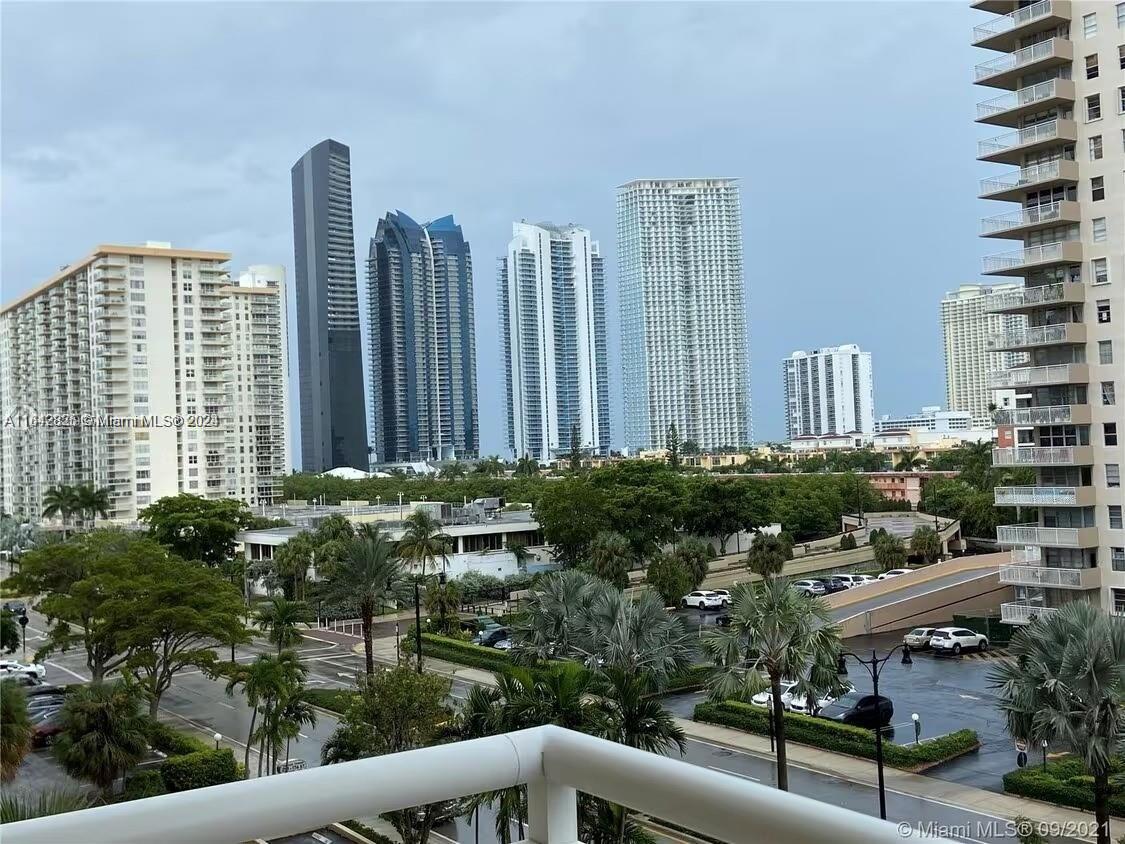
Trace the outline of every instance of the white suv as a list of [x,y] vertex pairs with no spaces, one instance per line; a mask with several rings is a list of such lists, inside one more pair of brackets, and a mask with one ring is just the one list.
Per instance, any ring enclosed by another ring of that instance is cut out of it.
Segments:
[[723,601],[721,597],[713,592],[702,590],[696,590],[684,596],[681,600],[681,607],[695,607],[699,609],[720,609],[723,605]]
[[792,588],[811,596],[821,596],[825,594],[824,584],[817,580],[805,579],[791,583]]
[[38,663],[22,664],[13,660],[0,660],[0,675],[19,675],[21,674],[41,679],[46,675],[46,668]]
[[945,627],[934,630],[929,643],[931,648],[936,652],[951,653],[958,656],[964,648],[973,648],[983,652],[988,649],[988,641],[986,636],[964,628]]

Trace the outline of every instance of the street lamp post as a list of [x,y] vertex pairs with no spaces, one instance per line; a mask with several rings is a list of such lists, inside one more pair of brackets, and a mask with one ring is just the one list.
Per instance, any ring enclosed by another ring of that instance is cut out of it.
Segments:
[[439,583],[443,592],[440,603],[440,619],[442,636],[446,634],[446,622],[445,599],[444,588],[447,581],[446,574],[443,570],[439,575]]
[[920,716],[916,713],[912,713],[911,718],[913,723],[915,738],[916,747],[920,742],[920,737],[921,729]]
[[215,744],[215,749],[218,750],[220,749],[220,743],[222,739],[221,733],[215,731],[213,737]]
[[415,642],[417,653],[416,667],[417,673],[421,674],[423,670],[422,665],[422,647],[420,609],[419,580],[416,576],[413,582],[416,624],[415,633]]
[[906,665],[913,665],[909,646],[904,643],[893,648],[884,656],[880,658],[873,649],[870,660],[865,660],[853,652],[841,652],[838,658],[837,673],[844,677],[847,673],[845,657],[850,656],[867,670],[872,679],[874,695],[876,699],[876,722],[875,736],[880,818],[886,821],[886,798],[884,774],[882,727],[879,723],[879,708],[878,704],[879,692],[878,682],[880,673],[895,651],[902,650],[901,664]]

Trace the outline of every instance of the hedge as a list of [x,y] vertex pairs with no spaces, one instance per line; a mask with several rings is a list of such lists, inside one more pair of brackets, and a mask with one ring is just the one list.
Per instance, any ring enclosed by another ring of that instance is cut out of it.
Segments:
[[376,831],[362,823],[356,820],[346,820],[341,822],[341,825],[346,827],[368,839],[376,844],[397,844],[394,840]]
[[128,778],[121,799],[126,801],[157,796],[167,793],[161,773],[158,769],[151,769],[138,772]]
[[669,677],[667,685],[659,694],[675,693],[699,690],[705,686],[710,676],[714,670],[714,666],[702,664],[696,664],[679,673]]
[[318,689],[305,689],[301,694],[302,699],[314,705],[343,715],[357,693],[353,690],[341,689]]
[[[1002,777],[1005,792],[1020,796],[1089,811],[1094,811],[1093,778],[1087,772],[1079,759],[1072,757],[1048,762],[1045,772],[1040,765],[1029,762],[1028,767],[1011,771]],[[1125,764],[1119,757],[1111,766],[1109,811],[1114,816],[1125,817]]]
[[151,747],[170,756],[181,756],[211,750],[209,745],[197,738],[174,729],[158,721],[150,721],[148,728],[148,740]]
[[179,756],[170,757],[160,766],[160,773],[167,791],[178,792],[236,781],[239,777],[238,767],[232,751],[228,748],[217,750],[211,749]]
[[467,666],[492,671],[502,671],[512,666],[512,662],[507,652],[466,642],[460,640],[431,633],[422,633],[422,655],[445,660]]
[[[875,738],[872,730],[787,711],[784,715],[787,740],[857,757],[875,759]],[[977,749],[980,745],[976,732],[967,728],[915,745],[903,745],[883,741],[883,755],[886,765],[907,770],[921,770]],[[764,735],[769,733],[768,711],[764,708],[733,701],[707,702],[696,705],[693,719]]]

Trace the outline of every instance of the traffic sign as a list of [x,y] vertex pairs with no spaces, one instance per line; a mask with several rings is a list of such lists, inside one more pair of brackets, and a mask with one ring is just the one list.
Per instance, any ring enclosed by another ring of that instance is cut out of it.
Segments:
[[1025,739],[1015,738],[1015,749],[1021,753],[1025,753],[1028,749],[1028,743]]

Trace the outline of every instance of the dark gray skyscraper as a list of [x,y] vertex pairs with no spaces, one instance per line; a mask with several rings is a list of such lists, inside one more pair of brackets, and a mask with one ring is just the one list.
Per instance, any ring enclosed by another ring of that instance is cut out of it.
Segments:
[[365,418],[361,344],[352,217],[349,147],[333,140],[324,140],[305,153],[292,169],[295,264],[294,280],[297,319],[302,459],[303,471],[318,473],[343,466],[367,470],[369,463]]
[[476,387],[474,311],[470,248],[451,215],[421,226],[402,212],[393,212],[380,221],[369,248],[368,281],[371,375],[370,390],[374,422],[373,442],[377,461],[388,462],[477,457],[479,450]]

